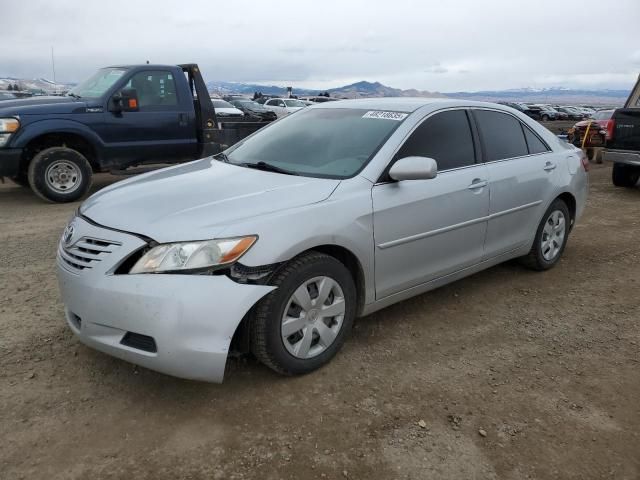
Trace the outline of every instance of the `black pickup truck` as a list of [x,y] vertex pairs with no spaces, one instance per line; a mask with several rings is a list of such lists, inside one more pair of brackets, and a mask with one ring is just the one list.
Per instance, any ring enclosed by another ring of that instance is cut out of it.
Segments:
[[611,119],[612,125],[610,129],[612,131],[611,138],[607,140],[605,149],[603,153],[603,160],[614,163],[612,177],[613,185],[621,187],[635,187],[640,177],[640,75],[637,82],[623,108],[615,109]]
[[178,163],[204,157],[216,153],[265,125],[265,122],[223,122],[217,116],[198,66],[194,64],[173,66],[144,64],[103,68],[71,90],[66,97],[37,97],[0,102],[0,178],[7,177],[22,185],[28,186],[43,199],[54,202],[74,201],[85,195],[91,184],[93,172],[124,173],[127,168],[148,164]]

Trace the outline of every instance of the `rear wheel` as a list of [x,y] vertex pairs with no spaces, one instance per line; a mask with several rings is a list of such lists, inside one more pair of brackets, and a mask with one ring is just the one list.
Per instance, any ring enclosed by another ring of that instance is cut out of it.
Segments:
[[309,252],[295,258],[277,271],[269,284],[278,287],[257,304],[251,323],[251,351],[262,363],[279,373],[289,375],[307,373],[321,367],[332,359],[341,347],[350,331],[356,312],[356,291],[354,281],[346,267],[335,258],[318,252]]
[[549,116],[545,114],[546,115],[542,115],[541,120],[544,121],[549,121]]
[[52,147],[41,151],[33,157],[29,165],[28,174],[29,183],[33,191],[44,200],[59,203],[71,202],[82,198],[90,188],[92,181],[92,169],[86,158],[76,150],[64,147]]
[[612,181],[615,186],[620,187],[632,188],[637,184],[640,177],[640,168],[629,166],[624,164],[614,163],[612,173]]
[[560,259],[564,250],[568,238],[570,223],[570,214],[567,206],[563,200],[556,199],[548,209],[538,227],[532,247],[529,253],[525,256],[521,258],[521,262],[529,268],[540,271],[552,268]]

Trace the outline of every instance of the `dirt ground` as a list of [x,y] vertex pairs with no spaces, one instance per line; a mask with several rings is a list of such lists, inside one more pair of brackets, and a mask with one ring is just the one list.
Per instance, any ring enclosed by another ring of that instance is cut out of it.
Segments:
[[[586,214],[574,230],[559,266],[545,273],[530,272],[511,262],[360,319],[341,353],[324,369],[300,378],[282,378],[251,359],[231,360],[225,384],[216,385],[179,380],[128,364],[82,346],[66,328],[54,274],[55,250],[60,233],[77,205],[46,205],[26,190],[9,183],[0,187],[0,479],[242,479],[546,479],[640,479],[640,190],[615,189],[610,182],[610,166],[592,166],[592,189]],[[115,179],[101,175],[95,183],[100,188]]]

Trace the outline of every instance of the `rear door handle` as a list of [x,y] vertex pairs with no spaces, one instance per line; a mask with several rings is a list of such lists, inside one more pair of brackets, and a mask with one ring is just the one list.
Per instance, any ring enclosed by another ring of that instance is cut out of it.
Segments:
[[488,181],[479,179],[474,179],[472,183],[468,187],[469,190],[474,190],[482,188],[488,185]]
[[544,168],[545,171],[551,171],[555,169],[557,167],[556,164],[555,164],[551,162],[547,162]]

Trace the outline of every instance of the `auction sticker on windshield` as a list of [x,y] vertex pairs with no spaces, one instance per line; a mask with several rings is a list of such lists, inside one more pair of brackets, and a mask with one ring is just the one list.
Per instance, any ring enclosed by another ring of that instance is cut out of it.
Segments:
[[407,113],[387,111],[369,111],[364,114],[362,118],[384,119],[391,120],[400,121],[405,119],[408,115]]

